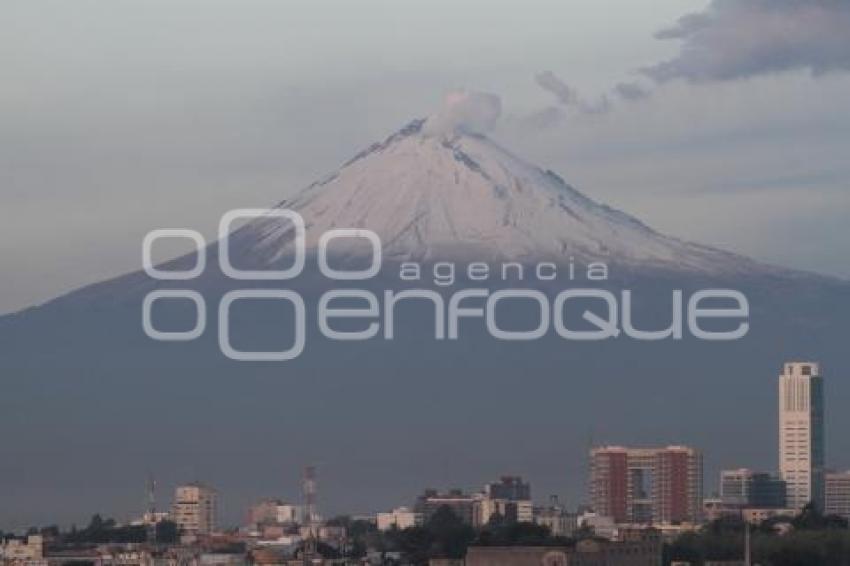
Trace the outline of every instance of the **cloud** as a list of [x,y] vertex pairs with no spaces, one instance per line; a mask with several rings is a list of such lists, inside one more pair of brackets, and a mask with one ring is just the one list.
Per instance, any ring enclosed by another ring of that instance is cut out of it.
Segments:
[[577,101],[577,95],[570,87],[552,72],[547,70],[536,74],[535,81],[540,87],[554,95],[562,105],[570,105]]
[[547,106],[514,120],[514,123],[518,125],[521,130],[538,132],[548,130],[560,125],[565,119],[564,111],[560,108],[555,106]]
[[666,40],[678,40],[682,42],[679,53],[673,58],[645,68],[640,71],[658,83],[679,79],[695,83],[738,79],[793,70],[807,70],[814,75],[850,70],[850,2],[846,0],[713,0],[704,11],[683,16],[674,26],[657,32],[655,38]]
[[435,114],[428,118],[423,128],[425,135],[435,136],[462,133],[483,134],[493,129],[501,114],[501,101],[498,95],[464,90],[457,90],[449,93],[445,96],[442,107]]
[[650,94],[648,90],[644,89],[641,85],[636,82],[620,82],[613,87],[612,92],[624,100],[629,101],[635,101],[647,98]]
[[[560,105],[572,108],[583,114],[604,114],[612,110],[612,104],[608,96],[603,94],[594,100],[587,99],[582,96],[551,71],[543,71],[535,75],[535,82],[546,91],[554,95]],[[554,107],[547,107],[529,116],[527,120],[529,124],[537,123],[542,124],[547,117],[560,119],[562,113],[556,113]]]
[[583,114],[607,114],[612,108],[612,104],[609,97],[603,94],[599,96],[596,100],[579,100],[578,107]]

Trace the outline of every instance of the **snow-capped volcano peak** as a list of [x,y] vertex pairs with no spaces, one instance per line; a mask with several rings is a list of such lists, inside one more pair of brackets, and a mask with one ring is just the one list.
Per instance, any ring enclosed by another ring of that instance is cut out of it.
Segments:
[[[632,265],[651,265],[679,270],[710,272],[740,271],[748,261],[738,256],[661,235],[633,217],[593,201],[564,182],[558,175],[527,163],[482,135],[444,126],[452,120],[433,118],[413,121],[399,131],[355,156],[327,178],[310,186],[278,206],[300,212],[307,226],[307,248],[314,248],[322,233],[335,228],[364,228],[375,232],[381,239],[385,259],[429,261],[464,258],[471,261],[522,260],[553,261],[600,261]],[[250,223],[238,236],[243,243],[250,243],[250,255],[261,263],[271,263],[286,255],[292,227],[267,218]]]

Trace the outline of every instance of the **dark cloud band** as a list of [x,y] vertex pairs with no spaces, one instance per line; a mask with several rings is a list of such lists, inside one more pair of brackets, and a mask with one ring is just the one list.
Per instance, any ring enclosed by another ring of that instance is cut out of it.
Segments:
[[809,70],[813,75],[850,70],[850,3],[846,0],[713,0],[705,11],[684,16],[673,26],[655,33],[657,38],[682,41],[679,53],[673,58],[642,69],[642,73],[659,83],[680,79],[695,83],[738,79],[792,70]]

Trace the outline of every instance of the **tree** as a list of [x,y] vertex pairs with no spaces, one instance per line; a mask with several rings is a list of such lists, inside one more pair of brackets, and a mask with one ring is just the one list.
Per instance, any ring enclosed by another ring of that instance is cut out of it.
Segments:
[[432,551],[432,557],[441,558],[461,558],[465,555],[467,546],[474,539],[475,533],[471,526],[464,523],[450,507],[442,506],[432,516],[426,527],[433,538]]
[[52,538],[56,539],[60,537],[60,528],[56,525],[51,525],[40,528],[40,534],[47,538]]
[[801,530],[841,529],[848,529],[848,523],[846,519],[835,515],[825,516],[811,503],[807,503],[804,507],[800,514],[795,517],[791,522],[792,526],[796,529]]
[[177,524],[171,521],[164,520],[156,523],[156,539],[159,543],[166,544],[173,544],[179,542],[179,528]]
[[[850,566],[850,533],[847,529],[846,521],[836,517],[824,517],[812,506],[806,506],[799,515],[791,519],[776,519],[765,521],[752,533],[752,542],[753,563],[774,566]],[[727,519],[711,522],[699,532],[683,534],[665,548],[665,563],[676,560],[699,564],[709,560],[739,560],[743,555],[743,531],[745,523],[739,519]],[[774,528],[777,522],[791,523],[793,528],[788,533],[781,535]]]
[[481,530],[475,540],[475,545],[490,546],[551,546],[559,544],[569,544],[570,541],[553,538],[548,528],[534,523],[522,522],[517,523],[498,520],[489,522],[485,528]]

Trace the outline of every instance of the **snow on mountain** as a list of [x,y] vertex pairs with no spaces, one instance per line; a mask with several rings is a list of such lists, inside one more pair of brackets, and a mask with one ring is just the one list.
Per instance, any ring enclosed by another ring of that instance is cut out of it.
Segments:
[[[525,260],[564,262],[572,259],[578,262],[602,261],[629,265],[713,273],[748,272],[756,265],[743,257],[661,235],[631,216],[595,202],[565,183],[559,176],[523,161],[481,134],[462,127],[445,127],[446,117],[438,114],[430,119],[413,121],[396,133],[355,156],[334,173],[277,206],[298,211],[305,219],[308,249],[314,249],[322,232],[336,228],[366,228],[379,235],[386,259],[426,261],[465,259],[472,261]],[[262,218],[251,222],[236,234],[242,256],[251,256],[251,263],[272,264],[291,252],[292,225],[285,221]],[[342,242],[334,250],[344,253],[355,253],[355,248],[345,249]]]

